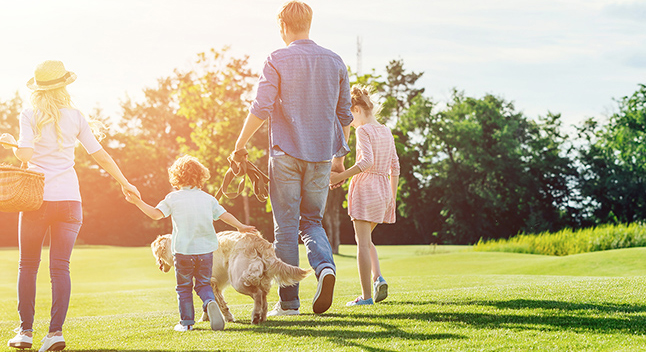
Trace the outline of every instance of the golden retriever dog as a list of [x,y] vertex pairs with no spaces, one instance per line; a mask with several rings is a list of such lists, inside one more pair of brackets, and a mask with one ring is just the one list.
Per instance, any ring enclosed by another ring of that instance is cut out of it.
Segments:
[[[286,264],[276,256],[272,244],[265,239],[258,233],[243,233],[235,231],[224,231],[218,233],[219,248],[213,252],[213,266],[211,283],[216,301],[227,322],[235,321],[221,292],[229,283],[238,292],[254,298],[254,307],[251,320],[252,324],[258,324],[266,320],[268,307],[267,296],[273,279],[282,287],[294,285],[309,275],[313,271]],[[171,251],[171,234],[159,236],[151,244],[151,248],[160,270],[167,273],[173,265],[173,257]],[[208,315],[204,314],[201,320],[208,321]]]

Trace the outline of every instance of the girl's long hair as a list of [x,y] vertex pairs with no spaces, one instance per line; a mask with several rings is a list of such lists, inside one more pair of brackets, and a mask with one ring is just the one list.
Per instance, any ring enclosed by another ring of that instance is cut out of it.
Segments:
[[[63,149],[62,140],[62,131],[60,125],[61,114],[60,109],[65,108],[74,108],[70,95],[65,86],[60,88],[49,90],[36,90],[31,93],[31,103],[34,111],[34,115],[36,123],[36,135],[34,140],[37,141],[42,137],[42,129],[49,124],[54,124],[57,136],[57,141],[60,148]],[[88,122],[92,131],[99,140],[106,136],[100,131],[104,127],[101,122],[92,120]]]

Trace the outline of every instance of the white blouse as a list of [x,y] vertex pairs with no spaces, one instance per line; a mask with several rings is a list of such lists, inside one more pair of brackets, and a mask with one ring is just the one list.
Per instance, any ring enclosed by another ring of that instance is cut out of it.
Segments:
[[61,115],[59,123],[62,133],[61,146],[58,141],[55,125],[51,123],[43,127],[41,139],[34,141],[36,134],[36,124],[33,109],[27,108],[20,115],[20,136],[18,142],[19,148],[31,148],[35,150],[28,166],[29,170],[41,172],[45,174],[44,201],[81,201],[78,179],[74,168],[74,151],[78,139],[90,155],[99,151],[103,148],[94,136],[86,119],[78,110],[69,108],[60,109]]

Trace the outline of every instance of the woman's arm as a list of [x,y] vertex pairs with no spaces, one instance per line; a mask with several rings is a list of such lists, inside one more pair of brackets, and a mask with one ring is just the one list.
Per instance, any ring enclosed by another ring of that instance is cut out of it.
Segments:
[[130,184],[112,158],[104,149],[100,149],[100,150],[92,154],[91,155],[98,164],[105,170],[116,180],[120,183],[122,187],[122,191],[125,196],[134,195],[138,196],[136,198],[141,198],[140,193],[134,185]]
[[0,137],[0,142],[5,149],[12,149],[14,154],[22,163],[26,163],[30,161],[32,157],[34,152],[34,148],[21,148],[17,147],[17,143],[15,139],[12,135],[7,133],[3,133]]

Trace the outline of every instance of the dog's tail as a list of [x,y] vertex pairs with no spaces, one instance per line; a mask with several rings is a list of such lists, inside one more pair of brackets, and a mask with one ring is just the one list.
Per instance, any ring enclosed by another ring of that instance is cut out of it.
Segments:
[[311,269],[303,269],[297,266],[293,266],[285,263],[280,259],[276,257],[274,253],[273,258],[268,258],[268,267],[267,271],[270,277],[273,277],[277,284],[282,287],[294,285],[295,284],[302,280],[313,272]]

